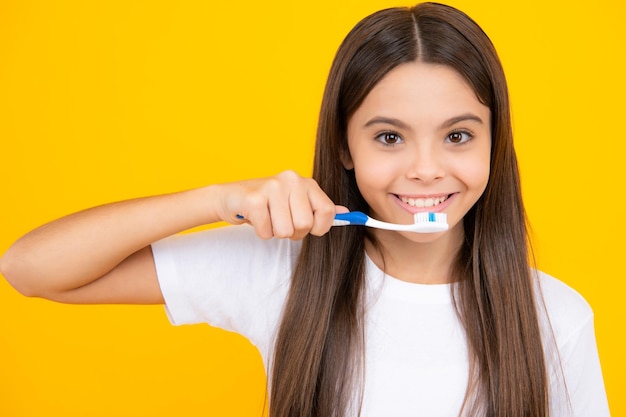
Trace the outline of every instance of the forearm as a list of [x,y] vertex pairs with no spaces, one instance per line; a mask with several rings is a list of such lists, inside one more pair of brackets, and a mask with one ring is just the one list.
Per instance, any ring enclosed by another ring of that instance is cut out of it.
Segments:
[[214,187],[207,187],[178,193],[119,202],[93,208],[56,220],[29,233],[17,241],[0,260],[0,271],[17,290],[27,295],[40,295],[48,293],[60,293],[78,288],[91,283],[106,274],[135,252],[162,238],[193,227],[221,220],[215,209]]

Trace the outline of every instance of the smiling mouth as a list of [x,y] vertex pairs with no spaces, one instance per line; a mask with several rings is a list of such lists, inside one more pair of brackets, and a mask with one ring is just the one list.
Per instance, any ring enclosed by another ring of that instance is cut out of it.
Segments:
[[401,196],[397,196],[402,202],[410,206],[418,208],[424,208],[435,207],[447,200],[451,195],[445,195],[443,196],[419,198]]

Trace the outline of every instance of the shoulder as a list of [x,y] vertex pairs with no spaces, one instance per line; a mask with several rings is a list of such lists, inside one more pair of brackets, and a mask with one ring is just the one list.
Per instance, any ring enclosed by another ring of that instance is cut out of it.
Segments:
[[556,339],[562,342],[577,334],[581,329],[590,324],[593,320],[593,312],[591,307],[582,295],[562,281],[552,276],[540,271],[535,271],[535,286],[537,297],[537,302],[539,310],[543,310]]
[[274,239],[264,240],[258,237],[251,226],[229,226],[173,236],[152,244],[157,275],[167,303],[167,294],[174,292],[167,290],[173,288],[177,291],[188,290],[194,295],[203,294],[205,298],[218,297],[228,292],[251,297],[263,297],[275,290],[289,285],[291,275],[298,258],[301,246],[300,242],[286,239]]
[[184,324],[205,323],[242,334],[258,347],[265,359],[267,359],[273,333],[277,326],[290,283],[290,278],[301,248],[301,242],[284,239],[274,239],[264,240],[256,236],[252,227],[243,225],[222,227],[172,236],[152,244],[157,275],[170,321],[177,325]]
[[545,353],[550,377],[551,415],[586,416],[609,416],[609,412],[594,333],[593,312],[587,301],[575,290],[561,281],[545,273],[536,272],[536,283],[539,314]]

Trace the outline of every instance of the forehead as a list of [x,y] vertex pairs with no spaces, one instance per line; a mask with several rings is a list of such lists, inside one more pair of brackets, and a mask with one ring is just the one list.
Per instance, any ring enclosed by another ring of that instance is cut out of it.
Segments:
[[469,83],[456,71],[448,66],[418,62],[411,62],[399,65],[391,71],[372,89],[351,119],[358,120],[375,116],[391,116],[405,120],[422,123],[426,120],[435,120],[447,119],[463,113],[472,112],[488,120],[489,109],[481,103]]

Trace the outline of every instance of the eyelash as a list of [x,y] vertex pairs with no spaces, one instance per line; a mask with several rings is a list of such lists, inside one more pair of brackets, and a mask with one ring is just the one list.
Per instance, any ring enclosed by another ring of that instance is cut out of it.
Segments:
[[[400,135],[396,132],[392,131],[383,131],[385,132],[381,132],[375,136],[375,140],[376,140],[385,146],[387,146],[391,147],[396,146],[404,141]],[[388,136],[392,136],[396,137],[399,141],[400,142],[390,143],[386,142],[386,137]]]
[[[455,145],[462,145],[468,142],[473,139],[474,135],[470,132],[466,130],[455,130],[451,132],[447,135],[445,140],[447,143],[451,143]],[[458,135],[458,134],[462,135],[466,135],[467,137],[464,141],[463,139],[459,142],[454,142],[450,141],[450,137],[454,135]]]
[[[467,130],[459,129],[451,132],[446,136],[445,141],[446,143],[450,143],[454,145],[462,145],[468,142],[474,138],[473,134]],[[385,146],[391,147],[396,146],[405,141],[397,132],[393,131],[383,131],[375,136],[375,140],[376,140]],[[463,138],[458,142],[454,142],[450,140],[450,137],[454,135],[465,135],[466,137],[464,140]],[[393,136],[400,141],[392,143],[388,143],[385,138],[389,136]]]

